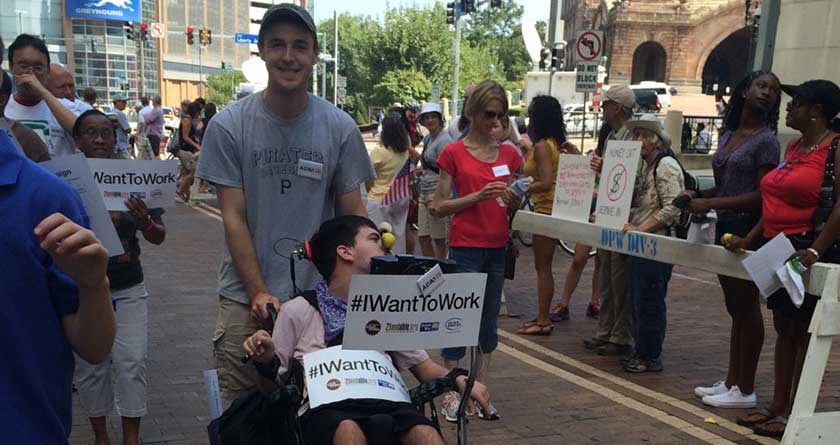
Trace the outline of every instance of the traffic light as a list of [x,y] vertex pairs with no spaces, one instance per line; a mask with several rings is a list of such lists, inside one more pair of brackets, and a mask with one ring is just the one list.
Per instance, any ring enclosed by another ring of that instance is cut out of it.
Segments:
[[141,23],[140,26],[140,32],[141,40],[143,41],[147,41],[149,36],[148,25],[147,23]]
[[465,14],[468,14],[476,12],[476,5],[475,0],[463,0],[463,10]]
[[551,67],[555,69],[563,69],[565,60],[565,48],[560,45],[556,45],[551,51]]
[[459,15],[459,1],[454,1],[447,4],[447,24],[451,25],[455,23]]
[[202,28],[199,32],[199,38],[200,44],[205,45],[210,45],[212,41],[212,31],[208,29]]
[[539,69],[544,70],[548,68],[549,64],[549,59],[551,55],[551,51],[547,48],[542,48],[540,51]]
[[134,23],[132,22],[125,22],[123,26],[126,38],[129,40],[135,40],[136,36],[136,32]]
[[186,29],[187,44],[189,45],[193,45],[194,43],[194,28],[191,26],[187,26]]

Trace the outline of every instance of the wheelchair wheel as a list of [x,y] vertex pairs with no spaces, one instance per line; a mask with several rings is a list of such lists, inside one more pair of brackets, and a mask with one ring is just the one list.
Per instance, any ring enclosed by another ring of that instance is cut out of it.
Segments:
[[[533,243],[532,233],[516,230],[511,232],[511,236],[515,238],[523,245],[527,247],[532,247]],[[533,211],[534,207],[529,195],[527,195],[520,206],[519,210]]]
[[[573,241],[558,240],[558,243],[563,251],[565,251],[569,256],[574,256],[575,249],[576,243]],[[588,256],[590,257],[594,256],[597,252],[597,247],[596,249],[593,245],[590,249]]]

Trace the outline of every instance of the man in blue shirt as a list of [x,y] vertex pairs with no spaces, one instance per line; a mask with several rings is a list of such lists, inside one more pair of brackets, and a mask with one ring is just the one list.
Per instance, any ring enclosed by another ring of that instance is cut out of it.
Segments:
[[71,388],[74,365],[74,352],[90,363],[102,362],[110,352],[116,328],[106,274],[108,254],[92,232],[86,229],[88,218],[78,195],[58,178],[27,159],[17,150],[5,132],[0,132],[0,307],[0,353],[6,360],[0,370],[0,434],[4,443],[27,444],[67,444],[71,426]]

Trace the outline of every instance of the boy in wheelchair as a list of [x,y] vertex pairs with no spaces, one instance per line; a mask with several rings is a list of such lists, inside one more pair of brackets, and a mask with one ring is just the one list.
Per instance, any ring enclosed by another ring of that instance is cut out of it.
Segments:
[[[313,296],[294,298],[280,307],[272,335],[262,330],[249,337],[243,345],[247,353],[261,366],[272,363],[278,369],[276,375],[282,376],[294,365],[293,360],[302,361],[303,355],[341,343],[346,311],[346,305],[352,274],[368,274],[372,257],[385,254],[377,227],[369,219],[357,216],[341,216],[323,223],[310,241],[312,261],[325,280],[316,285],[317,309]],[[303,439],[306,444],[443,444],[442,439],[433,422],[412,404],[374,399],[350,399],[328,404],[311,410],[305,393],[304,402],[299,411]],[[447,376],[448,370],[431,360],[424,350],[390,351],[385,354],[398,369],[411,371],[417,379],[423,382]],[[472,399],[484,409],[489,409],[489,393],[485,386],[477,381],[471,392]],[[455,379],[459,391],[463,392],[467,377],[461,375]],[[279,381],[275,378],[272,386]]]

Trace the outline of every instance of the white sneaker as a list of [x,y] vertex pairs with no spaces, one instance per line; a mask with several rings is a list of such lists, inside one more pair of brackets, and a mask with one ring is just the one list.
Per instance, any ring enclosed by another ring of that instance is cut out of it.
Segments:
[[755,394],[756,393],[745,395],[741,392],[737,385],[733,385],[728,392],[716,395],[703,397],[702,402],[707,405],[720,408],[754,408],[757,404],[757,398]]
[[708,396],[712,396],[728,392],[730,390],[726,386],[724,381],[719,381],[708,387],[696,387],[694,390],[695,395],[700,398]]

